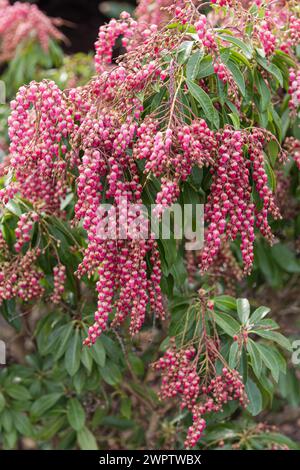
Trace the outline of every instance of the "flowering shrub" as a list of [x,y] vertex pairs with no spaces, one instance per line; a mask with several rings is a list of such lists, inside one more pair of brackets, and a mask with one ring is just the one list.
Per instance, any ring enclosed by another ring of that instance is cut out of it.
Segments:
[[[158,359],[156,350],[151,352],[152,372],[162,374],[160,399],[178,398],[188,432],[180,440],[188,449],[197,445],[210,445],[210,428],[232,414],[240,404],[249,420],[270,404],[279,379],[286,371],[286,362],[281,350],[292,351],[290,341],[279,333],[277,322],[264,318],[270,310],[259,306],[252,314],[248,300],[228,296],[243,277],[264,268],[255,266],[255,253],[262,245],[275,243],[274,224],[280,224],[284,207],[276,189],[276,177],[287,162],[294,171],[299,163],[299,136],[292,131],[299,121],[298,50],[300,27],[298,6],[258,2],[215,1],[208,7],[185,2],[157,2],[164,9],[149,13],[148,2],[140,2],[135,20],[125,13],[100,28],[95,45],[95,75],[87,84],[63,90],[52,80],[33,81],[21,87],[12,102],[9,120],[9,162],[1,169],[5,179],[0,194],[3,207],[1,249],[0,291],[3,312],[9,319],[13,310],[38,299],[50,301],[53,312],[40,319],[35,331],[40,355],[49,358],[49,364],[41,365],[38,355],[29,357],[37,371],[41,368],[53,378],[62,365],[78,397],[74,398],[69,387],[65,395],[62,384],[35,386],[26,368],[20,370],[21,381],[31,384],[29,391],[21,385],[10,384],[9,372],[4,372],[2,379],[10,385],[0,389],[0,407],[6,411],[6,401],[25,399],[21,422],[4,446],[14,447],[18,434],[34,436],[39,441],[48,440],[59,430],[70,448],[76,440],[81,448],[98,446],[88,427],[109,426],[109,420],[97,415],[99,377],[120,392],[122,414],[129,420],[132,411],[126,393],[132,391],[121,379],[127,368],[133,379],[133,392],[145,406],[156,410],[159,405],[154,397],[145,394],[146,375],[138,357],[127,350],[127,328],[131,337],[140,336],[153,320],[165,338],[161,347],[165,354]],[[120,236],[126,216],[131,223],[135,215],[131,208],[156,202],[155,215],[159,221],[176,200],[182,205],[205,203],[205,236],[203,249],[195,253],[184,253],[184,240],[157,238],[151,231],[150,237]],[[98,230],[105,219],[111,221],[115,212],[118,219],[118,237],[104,238]],[[67,417],[58,413],[47,432],[42,410],[54,410],[61,405],[67,409]],[[115,42],[121,36],[126,52],[112,65]],[[262,445],[268,447],[267,429],[253,426],[253,435],[261,435]],[[272,439],[280,446],[294,447],[287,438],[272,434]],[[99,209],[102,203],[110,203],[110,208],[105,215]],[[299,262],[293,258],[293,271],[299,273]],[[28,417],[41,429],[35,434]],[[85,410],[79,402],[90,399]],[[62,318],[55,315],[58,307],[64,314]],[[240,446],[233,438],[231,445]]]
[[8,1],[3,0],[0,4],[0,64],[8,64],[7,70],[3,77],[6,83],[7,93],[11,96],[21,84],[27,83],[38,75],[40,70],[49,69],[54,66],[59,66],[62,61],[62,52],[57,43],[67,40],[57,27],[63,24],[61,18],[53,19],[49,18],[35,5],[28,3],[16,2],[11,6]]

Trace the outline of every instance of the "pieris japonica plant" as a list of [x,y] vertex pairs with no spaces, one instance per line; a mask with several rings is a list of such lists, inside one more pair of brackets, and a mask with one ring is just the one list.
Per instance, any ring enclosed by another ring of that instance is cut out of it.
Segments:
[[59,44],[67,39],[63,35],[58,28],[64,22],[58,18],[49,18],[35,5],[16,1],[12,6],[8,0],[2,0],[0,4],[0,65],[7,68],[3,77],[6,84],[7,96],[12,96],[16,91],[19,86],[39,76],[42,78],[42,71],[54,67],[58,67],[62,62],[63,54]]
[[[15,446],[19,435],[32,437],[41,446],[58,432],[66,449],[78,444],[82,448],[103,447],[105,430],[118,425],[119,413],[132,431],[128,445],[173,447],[290,448],[295,444],[270,427],[250,421],[271,404],[279,379],[286,373],[286,359],[293,347],[270,316],[270,309],[254,302],[253,309],[243,295],[247,276],[258,271],[255,255],[260,246],[277,244],[273,226],[285,216],[283,199],[277,193],[287,188],[287,173],[299,165],[299,142],[296,130],[299,121],[300,93],[299,65],[300,13],[296,2],[231,1],[191,2],[159,2],[154,12],[152,2],[141,2],[135,19],[125,12],[100,28],[95,45],[95,75],[87,84],[63,90],[52,80],[34,81],[20,88],[10,107],[9,128],[10,148],[3,172],[1,235],[0,299],[3,314],[19,331],[27,322],[35,340],[27,366],[4,370],[0,382],[0,422],[10,437],[3,440],[5,447]],[[204,246],[187,251],[185,239],[157,237],[151,230],[148,236],[120,235],[126,222],[132,223],[136,215],[145,219],[139,208],[155,204],[154,212],[158,223],[175,203],[181,206],[204,204]],[[104,237],[99,227],[108,222],[117,224],[117,236]],[[236,433],[226,434],[226,422],[234,413],[237,418]],[[121,38],[125,53],[113,63],[115,43]],[[121,411],[117,411],[106,387],[114,387]],[[129,424],[133,415],[132,404],[137,404],[136,424]],[[29,320],[40,304],[39,321]],[[16,420],[15,428],[6,423],[11,419]],[[151,423],[139,424],[151,415]],[[107,203],[105,214],[98,208]],[[99,378],[106,383],[99,389]]]

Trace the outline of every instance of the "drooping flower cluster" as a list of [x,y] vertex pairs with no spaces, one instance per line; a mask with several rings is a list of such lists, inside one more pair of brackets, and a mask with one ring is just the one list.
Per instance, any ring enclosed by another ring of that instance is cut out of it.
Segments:
[[53,270],[53,274],[54,288],[51,297],[51,301],[54,303],[58,304],[60,302],[62,295],[64,291],[64,287],[66,279],[66,269],[64,265],[60,264],[56,265]]
[[32,38],[36,39],[44,50],[47,51],[49,46],[49,40],[54,39],[60,41],[64,40],[64,36],[56,27],[62,24],[61,19],[51,19],[41,12],[37,6],[26,3],[17,2],[12,5],[7,2],[1,4],[0,13],[0,60],[1,62],[10,60],[14,55],[17,48],[22,42],[26,42]]
[[137,140],[133,149],[133,154],[136,159],[146,159],[145,172],[147,174],[151,173],[157,177],[161,177],[161,190],[157,195],[155,213],[158,217],[163,212],[166,207],[170,206],[175,202],[179,195],[179,182],[185,181],[191,172],[194,166],[202,167],[211,165],[214,160],[214,155],[216,148],[216,140],[214,134],[203,119],[193,121],[191,125],[179,126],[174,126],[167,128],[165,132],[161,132],[157,121],[151,119],[143,122],[137,130]]
[[217,45],[213,34],[213,30],[207,26],[207,19],[205,15],[200,15],[200,16],[196,23],[195,22],[195,26],[197,33],[197,34],[200,40],[207,49],[211,51],[215,51],[217,49]]
[[[169,13],[168,8],[173,4],[173,0],[139,0],[138,5],[136,9],[135,14],[139,22],[145,24],[154,24],[160,27],[166,24],[169,19]],[[180,0],[175,3],[179,11],[181,11],[180,7],[184,5],[184,0],[180,1]]]
[[[4,203],[17,192],[32,203],[35,210],[60,215],[61,198],[65,196],[68,184],[74,183],[77,195],[75,215],[86,231],[88,244],[78,271],[79,276],[97,276],[98,305],[94,324],[90,327],[86,344],[93,344],[112,319],[112,326],[119,325],[130,315],[132,334],[140,329],[148,309],[164,318],[160,284],[160,265],[157,245],[154,239],[142,239],[130,232],[127,237],[112,236],[116,224],[124,229],[126,216],[132,222],[135,214],[130,213],[130,204],[141,205],[144,187],[153,176],[162,186],[156,194],[158,216],[178,198],[181,186],[188,178],[195,166],[199,168],[210,167],[212,179],[205,217],[208,226],[204,249],[201,255],[201,270],[206,271],[217,257],[224,242],[241,237],[241,248],[246,272],[250,271],[253,259],[254,226],[258,226],[265,238],[272,239],[268,216],[279,217],[265,169],[264,146],[268,140],[264,133],[254,128],[237,131],[228,125],[224,129],[212,131],[214,114],[219,117],[220,103],[206,98],[206,102],[191,107],[189,81],[185,75],[187,66],[180,64],[179,49],[186,37],[184,28],[166,28],[161,30],[135,21],[127,14],[122,14],[120,21],[113,20],[106,26],[100,28],[96,49],[96,66],[99,74],[86,86],[62,93],[53,82],[32,83],[27,87],[22,87],[11,106],[12,111],[9,123],[11,168],[15,178],[0,193]],[[187,18],[196,30],[199,39],[192,44],[193,52],[200,49],[211,55],[215,73],[227,88],[237,110],[241,105],[240,92],[230,84],[233,79],[229,69],[222,61],[220,50],[223,46],[222,39],[203,16],[184,5],[177,12],[177,20],[185,24]],[[112,60],[114,44],[119,36],[123,36],[123,43],[128,52],[118,60],[116,67],[104,70]],[[197,93],[198,87],[210,95],[209,80],[214,80],[213,75],[208,81],[205,77],[193,85]],[[252,183],[260,199],[260,204],[255,204],[252,198]],[[103,202],[109,202],[112,206],[103,212],[99,209]],[[105,237],[102,228],[109,225],[110,237]],[[210,115],[209,121],[196,117]],[[26,227],[25,242],[29,238]]]
[[300,140],[293,137],[287,137],[284,142],[284,146],[290,156],[292,157],[296,164],[299,170],[300,170]]
[[257,29],[258,38],[264,50],[266,56],[268,56],[272,55],[275,49],[276,43],[276,36],[272,33],[271,28],[269,22],[265,21],[262,21],[259,25]]
[[300,105],[300,70],[296,71],[294,69],[290,69],[289,80],[289,92],[290,98],[289,103],[289,107],[292,113],[295,114]]
[[223,6],[232,6],[233,4],[233,0],[210,0],[212,4],[216,4],[222,7]]
[[[136,163],[127,151],[133,145],[136,126],[133,122],[121,123],[116,112],[106,109],[101,112],[92,107],[86,117],[82,122],[78,133],[84,153],[81,161],[77,183],[78,200],[75,207],[76,218],[83,220],[83,226],[87,231],[89,243],[78,271],[79,276],[98,272],[99,278],[96,287],[98,294],[98,308],[95,314],[95,323],[89,328],[88,337],[84,344],[91,345],[107,326],[110,315],[115,309],[112,327],[119,325],[130,315],[131,320],[130,329],[132,334],[137,333],[143,324],[148,306],[152,312],[163,318],[164,312],[160,287],[160,264],[157,245],[153,238],[148,239],[125,229],[125,223],[130,227],[135,215],[130,212],[130,203],[138,207],[142,204],[142,188],[138,175]],[[101,211],[101,204],[104,196],[103,179],[107,180],[106,198],[113,198],[114,204],[106,211]],[[152,262],[152,272],[147,277],[147,256]],[[103,227],[108,225],[108,233],[103,233]],[[130,173],[130,178],[126,179],[125,175],[126,171]],[[118,233],[112,233],[117,226]],[[124,233],[118,232],[124,229]]]
[[195,404],[200,392],[200,378],[197,372],[197,361],[195,361],[196,349],[192,347],[186,349],[178,350],[176,348],[175,340],[172,339],[170,348],[165,353],[153,366],[156,371],[162,371],[162,380],[161,389],[159,395],[162,400],[176,397],[177,395],[181,397],[181,408],[187,407],[190,411]]
[[97,72],[100,73],[104,71],[106,67],[112,63],[113,51],[116,42],[118,38],[122,37],[122,44],[129,52],[134,46],[134,44],[143,40],[144,40],[154,32],[158,28],[152,22],[148,28],[147,23],[138,22],[131,18],[128,12],[123,12],[121,15],[121,20],[111,19],[109,23],[100,27],[98,38],[95,44],[95,67]]
[[14,171],[16,182],[0,190],[1,198],[5,203],[15,192],[20,192],[21,196],[44,210],[54,213],[59,211],[61,198],[64,196],[66,188],[66,179],[67,161],[61,157],[66,153],[67,148],[63,141],[73,132],[74,123],[71,112],[61,91],[53,81],[43,81],[39,83],[31,82],[29,86],[21,87],[15,99],[11,103],[11,114],[8,121],[9,126],[10,148],[10,169]]
[[40,298],[44,292],[44,288],[41,286],[40,281],[43,277],[43,273],[39,271],[36,265],[37,258],[40,254],[40,250],[28,250],[24,256],[16,256],[13,260],[9,259],[1,263],[0,274],[0,305],[5,300],[7,300],[18,297],[24,301],[28,301],[32,299]]
[[24,244],[30,241],[31,237],[31,231],[33,227],[34,222],[38,222],[39,218],[38,214],[34,212],[29,212],[21,215],[16,228],[15,231],[16,240],[17,240],[14,247],[17,252],[20,252]]
[[225,366],[222,370],[222,374],[217,376],[211,380],[208,386],[202,386],[201,391],[205,398],[202,403],[198,403],[192,408],[193,424],[189,427],[187,437],[185,441],[185,448],[193,448],[201,437],[206,426],[206,423],[204,418],[205,414],[212,412],[213,413],[219,412],[223,410],[223,406],[229,402],[235,400],[239,402],[242,407],[246,406],[248,401],[245,391],[245,387],[242,381],[242,378],[236,370],[228,370]]
[[162,381],[160,393],[160,398],[165,400],[176,397],[180,397],[182,409],[186,408],[192,412],[193,418],[193,424],[189,429],[185,443],[185,447],[189,448],[194,447],[201,437],[206,426],[205,414],[212,412],[218,412],[222,410],[224,405],[230,401],[237,400],[243,406],[247,405],[247,400],[242,379],[236,370],[231,371],[224,367],[221,374],[210,380],[209,385],[205,385],[199,374],[198,369],[199,354],[193,346],[181,349],[176,348],[175,338],[172,338],[170,347],[160,359],[153,365],[154,369],[162,373]]
[[[259,130],[255,129],[250,133],[225,128],[223,132],[218,134],[219,143],[218,156],[215,163],[215,167],[211,169],[212,177],[211,191],[208,197],[206,208],[205,217],[208,227],[205,237],[205,245],[201,255],[201,270],[206,271],[213,262],[221,247],[221,240],[235,240],[240,233],[241,239],[241,249],[245,272],[250,272],[253,261],[253,255],[254,229],[255,223],[265,237],[272,241],[272,233],[268,221],[269,213],[275,218],[281,217],[279,211],[275,204],[273,195],[268,185],[268,179],[264,165],[263,144],[265,140],[264,134]],[[251,200],[250,171],[252,166],[252,177],[264,207],[259,211]],[[249,159],[245,157],[244,151],[247,151]]]

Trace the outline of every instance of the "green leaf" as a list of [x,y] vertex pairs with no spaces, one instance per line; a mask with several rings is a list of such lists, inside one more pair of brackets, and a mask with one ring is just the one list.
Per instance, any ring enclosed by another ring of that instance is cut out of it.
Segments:
[[85,450],[98,450],[98,447],[97,442],[94,436],[91,432],[86,426],[77,433],[77,438],[80,449]]
[[5,207],[13,214],[18,217],[20,217],[22,215],[22,211],[20,207],[14,200],[10,200],[6,205]]
[[204,78],[206,77],[214,74],[214,69],[213,65],[212,58],[208,56],[204,57],[200,64],[198,71],[197,77],[195,78],[199,79]]
[[67,425],[66,419],[64,415],[62,416],[54,417],[54,419],[51,419],[47,420],[47,424],[46,425],[42,430],[37,433],[36,438],[42,441],[46,441],[46,442],[52,439],[62,428],[63,427]]
[[290,449],[294,449],[299,450],[299,446],[289,438],[288,437],[278,433],[273,433],[269,432],[267,433],[259,433],[258,437],[260,441],[264,441],[269,443],[272,444],[276,443],[280,445],[285,445],[289,447]]
[[0,413],[2,412],[5,407],[5,402],[6,404],[4,396],[0,391]]
[[271,252],[273,256],[276,263],[285,271],[291,273],[300,273],[300,263],[297,259],[292,251],[285,245],[281,243],[278,243],[271,247]]
[[121,400],[121,405],[120,409],[121,415],[125,418],[130,420],[132,412],[131,414],[132,405],[131,400],[129,397],[125,396],[123,396]]
[[214,312],[214,317],[215,321],[220,328],[231,337],[232,337],[239,332],[240,326],[238,322],[233,318],[229,315],[225,313],[221,313],[221,314]]
[[187,63],[186,70],[186,75],[188,80],[194,81],[197,77],[199,70],[200,64],[203,58],[204,54],[203,50],[200,49],[191,55]]
[[238,48],[242,50],[245,55],[248,59],[252,57],[252,55],[253,51],[251,46],[246,44],[240,39],[233,36],[231,36],[227,34],[223,34],[219,36],[224,40],[232,44],[237,46]]
[[237,130],[240,129],[240,120],[238,114],[234,113],[229,113],[228,115],[230,118],[233,124],[235,129]]
[[82,347],[78,328],[77,327],[74,331],[73,336],[68,343],[67,351],[66,351],[64,364],[65,362],[65,367],[70,376],[74,376],[77,371],[78,371],[80,364],[80,356]]
[[104,381],[110,385],[115,385],[119,383],[122,379],[122,375],[120,370],[118,366],[112,362],[108,360],[106,366],[100,369],[100,373]]
[[137,376],[142,376],[144,373],[144,364],[142,359],[134,354],[131,354],[131,352],[128,356],[129,361],[132,368],[134,372]]
[[8,386],[7,386],[5,392],[11,397],[16,400],[23,401],[30,400],[31,398],[31,396],[29,392],[24,386],[17,384],[12,384]]
[[259,56],[258,55],[256,59],[260,66],[264,68],[266,70],[272,75],[276,78],[279,83],[282,88],[283,86],[283,78],[282,74],[280,70],[275,64],[271,63],[269,63],[266,59]]
[[199,86],[193,82],[192,82],[188,80],[187,81],[188,88],[193,97],[197,100],[204,112],[208,120],[212,122],[213,123],[215,123],[215,109],[212,102],[210,98],[204,90]]
[[106,358],[106,353],[101,338],[99,338],[95,343],[95,344],[91,346],[92,347],[88,349],[88,353],[91,355],[94,360],[100,367],[104,367],[105,366]]
[[62,394],[61,392],[54,392],[49,394],[48,394],[41,397],[34,402],[31,408],[31,412],[34,418],[37,418],[41,416],[48,410],[54,406],[60,398],[61,398]]
[[277,356],[272,349],[260,343],[256,343],[257,347],[258,348],[263,362],[270,371],[275,381],[278,382],[280,369],[279,366],[278,362],[278,358]]
[[260,336],[264,338],[274,342],[278,344],[283,348],[289,351],[293,350],[292,346],[288,338],[287,338],[280,333],[275,331],[263,330],[254,330],[253,333],[255,333]]
[[14,418],[14,423],[15,427],[20,434],[24,436],[29,437],[33,435],[33,428],[31,423],[27,415],[17,412],[13,412]]
[[71,426],[75,431],[79,431],[83,428],[85,421],[85,412],[82,406],[78,400],[77,398],[73,398],[68,401],[67,410],[67,417],[69,422]]
[[93,358],[88,347],[84,347],[81,354],[81,361],[83,365],[84,365],[88,372],[89,373],[91,372],[93,364]]
[[247,350],[249,354],[251,362],[251,365],[254,372],[258,379],[260,377],[262,369],[262,361],[259,350],[257,347],[255,342],[249,338],[247,344]]
[[237,299],[237,312],[240,320],[242,324],[246,324],[247,321],[250,315],[250,305],[248,300],[244,298],[242,299]]
[[262,411],[262,407],[263,405],[261,392],[257,386],[251,378],[248,378],[247,382],[246,383],[245,390],[247,394],[249,401],[249,405],[248,403],[247,410],[250,412],[252,416],[256,416],[257,415]]
[[58,345],[58,347],[56,351],[54,351],[54,360],[57,361],[65,352],[67,348],[68,342],[74,327],[72,322],[69,323],[63,327],[61,336],[60,337],[60,341]]
[[270,312],[270,308],[264,306],[260,306],[255,310],[251,316],[250,321],[254,324],[256,323],[263,318]]
[[257,69],[254,74],[255,82],[256,86],[261,98],[261,105],[262,111],[266,111],[267,108],[271,100],[271,94],[269,88],[260,73],[257,72]]
[[236,304],[236,299],[233,297],[226,295],[221,295],[214,298],[214,303],[215,307],[227,313],[234,312],[236,312],[237,305]]
[[238,67],[234,62],[230,61],[229,60],[226,64],[226,66],[230,71],[242,95],[245,96],[246,87],[245,86],[245,81],[242,73]]
[[194,45],[194,41],[183,41],[180,45],[178,49],[178,55],[177,62],[180,64],[184,64],[188,59],[192,51],[192,49]]
[[238,361],[239,346],[237,341],[233,342],[230,348],[229,355],[229,360],[228,360],[230,368],[235,369],[237,365]]

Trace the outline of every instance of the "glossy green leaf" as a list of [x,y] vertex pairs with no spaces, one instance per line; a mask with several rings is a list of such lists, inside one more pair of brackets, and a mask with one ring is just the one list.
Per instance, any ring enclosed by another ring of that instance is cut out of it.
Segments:
[[79,431],[83,428],[85,421],[85,412],[81,404],[77,398],[73,398],[68,401],[67,410],[67,417],[69,422],[71,426],[75,431]]

